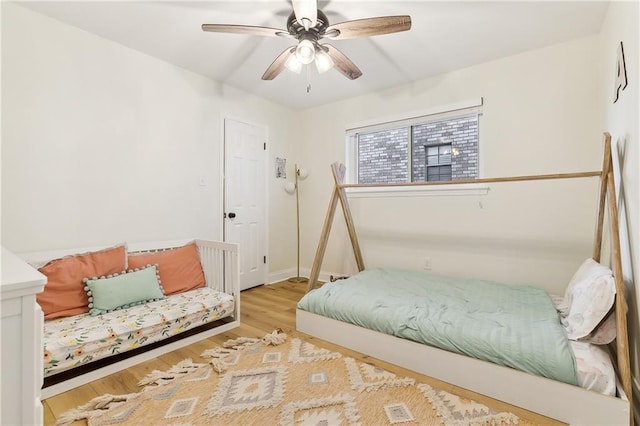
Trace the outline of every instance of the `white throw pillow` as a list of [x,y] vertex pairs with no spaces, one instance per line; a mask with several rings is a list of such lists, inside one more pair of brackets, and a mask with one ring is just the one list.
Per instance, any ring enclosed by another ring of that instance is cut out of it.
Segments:
[[587,342],[598,345],[605,345],[611,343],[616,337],[617,333],[616,314],[614,308],[609,314],[605,320],[591,333],[585,337],[580,339],[581,342]]
[[587,343],[581,342],[572,342],[571,347],[574,353],[580,374],[578,374],[578,385],[583,388],[611,396],[615,396],[616,388],[616,377],[613,365],[607,352],[601,347]]
[[590,282],[600,277],[613,275],[611,269],[595,261],[591,258],[587,258],[574,274],[569,283],[566,289],[563,301],[556,306],[562,317],[566,317],[567,316],[572,303],[572,296],[574,287],[581,283]]
[[570,293],[571,304],[567,316],[561,320],[566,330],[570,340],[577,340],[586,336],[593,332],[596,327],[606,317],[614,303],[616,291],[613,276],[609,275],[589,280],[585,279],[575,284]]

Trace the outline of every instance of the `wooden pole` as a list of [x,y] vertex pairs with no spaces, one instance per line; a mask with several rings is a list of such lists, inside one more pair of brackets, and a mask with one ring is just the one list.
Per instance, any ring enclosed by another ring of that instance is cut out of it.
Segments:
[[345,190],[339,186],[343,185],[346,169],[344,165],[336,163],[332,163],[331,168],[334,180],[334,189],[322,230],[316,253],[309,278],[307,292],[311,291],[317,283],[328,241],[332,224],[334,219],[338,200],[340,201],[344,216],[347,228],[359,271],[364,270],[364,263],[357,237]]
[[363,258],[357,237],[345,189],[350,188],[400,187],[409,186],[431,186],[507,182],[557,179],[580,178],[603,176],[603,171],[580,172],[570,173],[505,177],[472,179],[449,181],[423,182],[385,183],[371,184],[344,184],[345,166],[341,164],[335,163],[331,165],[335,184],[325,219],[309,279],[307,291],[311,291],[317,283],[328,241],[331,228],[334,218],[338,200],[341,204],[358,269],[362,271],[365,267]]
[[338,195],[339,189],[335,186],[329,205],[321,233],[320,239],[317,248],[309,278],[307,292],[311,291],[317,283],[326,248],[338,201]]
[[615,308],[617,329],[616,346],[618,372],[622,387],[629,401],[630,407],[630,426],[634,424],[634,411],[628,338],[626,294],[622,272],[620,241],[617,206],[612,168],[611,137],[609,133],[604,133],[605,141],[603,166],[601,171],[494,178],[431,182],[415,182],[384,184],[344,184],[345,167],[334,162],[332,169],[335,185],[321,234],[309,280],[308,291],[313,289],[318,279],[338,201],[340,199],[359,271],[365,270],[345,190],[346,188],[454,185],[454,184],[509,182],[554,179],[579,178],[600,176],[601,182],[593,257],[595,261],[600,261],[606,199],[608,199],[612,253],[612,267],[616,288],[616,304]]
[[445,181],[413,182],[385,183],[357,184],[341,184],[339,188],[366,188],[389,187],[422,186],[438,186],[449,185],[474,184],[508,182],[543,180],[576,178],[597,177],[602,175],[602,171],[590,171],[586,172],[579,172],[555,174],[517,176],[488,178],[468,179]]
[[618,212],[615,191],[613,172],[609,170],[607,181],[607,191],[609,210],[610,234],[611,232],[612,267],[616,288],[616,303],[615,307],[617,334],[616,337],[616,347],[618,371],[623,389],[629,401],[630,407],[630,425],[633,426],[634,420],[633,410],[634,406],[633,401],[628,335],[627,320],[628,307],[626,301],[626,291],[623,278],[618,218]]
[[612,165],[611,140],[611,135],[605,131],[604,136],[604,151],[602,171],[600,186],[599,202],[598,207],[598,214],[596,223],[596,227],[594,239],[593,256],[592,256],[595,261],[600,262],[602,246],[602,239],[605,211],[605,205],[608,183],[607,182]]
[[359,271],[363,271],[365,267],[354,224],[345,190],[342,186],[344,182],[344,178],[346,170],[345,166],[334,163],[332,166],[332,170],[336,187],[341,204],[347,228],[355,258],[357,266]]

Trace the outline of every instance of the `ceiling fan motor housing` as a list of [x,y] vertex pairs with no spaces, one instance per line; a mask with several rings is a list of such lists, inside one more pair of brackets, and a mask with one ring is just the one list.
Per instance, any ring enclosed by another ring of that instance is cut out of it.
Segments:
[[287,29],[290,35],[296,38],[300,41],[307,39],[315,43],[323,36],[325,31],[329,25],[328,17],[320,10],[317,10],[317,22],[315,26],[310,28],[307,30],[298,22],[294,13],[292,11],[287,20]]

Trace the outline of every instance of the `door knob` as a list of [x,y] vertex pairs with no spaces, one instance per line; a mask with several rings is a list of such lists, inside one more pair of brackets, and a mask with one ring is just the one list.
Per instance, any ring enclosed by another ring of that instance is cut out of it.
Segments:
[[228,215],[228,217],[232,219],[236,217],[236,213],[230,212]]

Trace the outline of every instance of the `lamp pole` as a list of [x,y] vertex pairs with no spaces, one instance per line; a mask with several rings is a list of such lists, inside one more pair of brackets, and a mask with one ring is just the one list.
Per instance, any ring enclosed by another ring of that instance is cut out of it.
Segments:
[[308,278],[302,277],[300,275],[300,224],[299,201],[299,182],[300,170],[295,163],[295,185],[296,207],[296,214],[297,236],[297,272],[296,276],[288,279],[289,282],[302,283],[308,281]]

